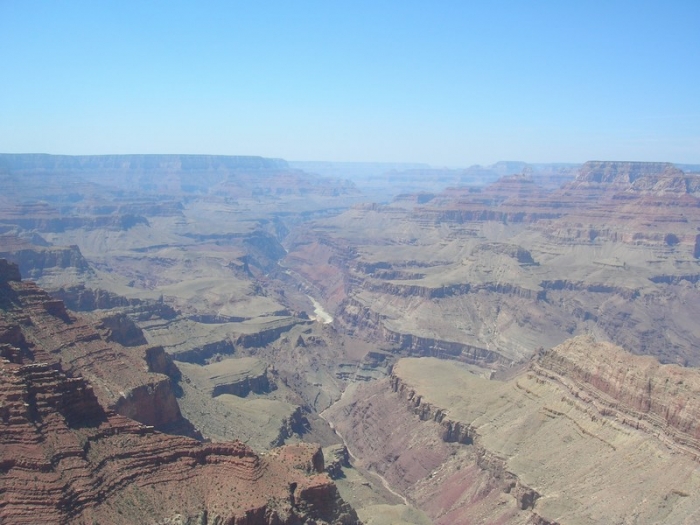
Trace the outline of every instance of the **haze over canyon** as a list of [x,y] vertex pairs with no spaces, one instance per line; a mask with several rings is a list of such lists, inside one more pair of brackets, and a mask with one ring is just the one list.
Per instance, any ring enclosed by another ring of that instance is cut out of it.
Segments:
[[265,524],[639,524],[700,522],[700,166],[655,162],[590,161],[585,163],[531,164],[513,161],[456,170],[419,164],[294,162],[271,158],[197,155],[125,155],[79,156],[0,153],[0,523],[41,523]]

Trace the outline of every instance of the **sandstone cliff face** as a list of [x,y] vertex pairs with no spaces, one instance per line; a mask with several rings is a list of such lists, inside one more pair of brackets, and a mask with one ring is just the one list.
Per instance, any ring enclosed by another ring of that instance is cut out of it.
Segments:
[[82,229],[91,230],[102,229],[114,231],[127,230],[139,225],[149,225],[148,219],[141,216],[129,214],[120,214],[101,216],[65,216],[57,209],[42,203],[18,204],[0,213],[0,224],[3,224],[29,231],[36,231],[44,233],[59,233],[71,230]]
[[120,308],[132,318],[138,321],[144,321],[156,318],[159,319],[170,320],[176,317],[178,313],[170,306],[160,301],[147,299],[127,298],[106,290],[89,288],[81,284],[65,286],[51,290],[51,295],[64,302],[68,309],[79,312],[90,312],[94,310],[107,310]]
[[469,425],[457,423],[445,417],[445,410],[432,410],[415,395],[410,396],[398,385],[395,393],[387,379],[366,384],[325,414],[343,436],[355,467],[365,468],[382,476],[392,488],[407,499],[409,503],[426,513],[434,524],[495,523],[526,523],[536,515],[532,513],[532,501],[525,494],[536,494],[526,487],[521,489],[516,476],[506,470],[503,460],[471,441],[475,435]]
[[[174,427],[189,428],[182,417],[173,391],[170,376],[177,378],[177,369],[161,348],[147,347],[142,333],[128,318],[118,315],[99,316],[94,328],[87,320],[70,315],[62,302],[52,298],[33,283],[12,280],[16,275],[16,267],[9,265],[3,283],[5,304],[4,321],[13,333],[21,333],[22,344],[16,349],[20,357],[38,362],[58,362],[69,375],[82,376],[91,381],[99,400],[103,405],[146,424],[161,428]],[[195,434],[191,427],[189,433]]]
[[654,435],[700,459],[700,376],[697,369],[684,368],[677,365],[662,365],[652,357],[632,356],[621,348],[609,343],[595,342],[591,337],[581,337],[566,342],[544,353],[533,365],[533,371],[542,377],[556,382],[567,389],[571,394],[594,407],[601,416],[609,417]]
[[692,230],[692,223],[697,220],[698,185],[700,178],[694,175],[688,175],[670,164],[629,162],[589,162],[582,167],[577,178],[553,194],[552,198],[569,208],[562,218],[542,227],[548,234],[577,239],[580,243],[588,235],[591,240],[609,238],[619,242],[634,244],[662,245],[672,239],[672,243],[689,243]]
[[401,360],[396,364],[390,379],[359,387],[326,413],[362,466],[378,473],[437,523],[628,523],[632,514],[636,523],[691,523],[700,515],[693,501],[700,496],[700,483],[696,475],[698,452],[697,428],[700,376],[697,370],[660,364],[650,357],[635,356],[613,345],[580,336],[543,353],[525,370],[507,382],[482,379],[461,364],[428,358]]
[[160,429],[171,427],[178,423],[182,418],[178,404],[169,379],[162,380],[140,385],[130,389],[119,397],[113,407],[116,412],[124,416]]
[[[203,444],[190,438],[167,435],[114,412],[102,400],[113,400],[117,395],[105,369],[118,376],[127,365],[128,352],[110,350],[88,324],[70,315],[34,285],[18,281],[17,268],[4,262],[0,264],[0,472],[0,522],[21,524],[46,523],[147,523],[260,524],[337,523],[349,525],[359,523],[353,510],[340,499],[336,488],[323,470],[323,457],[318,446],[298,445],[277,449],[263,458],[241,443]],[[152,407],[155,412],[137,415],[143,419],[173,418],[153,398],[161,397],[165,383],[158,381],[146,384],[130,384],[129,394],[120,393],[115,408]],[[148,368],[166,373],[172,365],[159,348],[146,349],[144,362],[141,347],[131,347]],[[79,374],[83,369],[90,372],[95,389]]]
[[668,175],[682,174],[682,171],[677,169],[670,163],[638,162],[621,162],[589,161],[584,164],[580,170],[575,182],[571,185],[581,184],[600,183],[611,184],[626,187],[634,183],[641,178],[658,176],[659,174]]
[[665,245],[672,234],[675,243],[689,244],[696,234],[690,221],[698,221],[697,205],[700,194],[700,177],[689,175],[668,163],[620,162],[588,162],[581,167],[575,180],[554,191],[544,191],[540,189],[524,189],[532,180],[520,178],[504,179],[475,194],[457,190],[448,191],[415,212],[427,219],[433,214],[439,221],[464,223],[477,222],[532,223],[534,228],[560,242],[583,243],[604,239],[631,244]]
[[89,274],[93,272],[77,245],[62,247],[57,246],[45,247],[34,246],[27,242],[12,236],[5,235],[0,237],[0,257],[17,264],[24,278],[31,279],[37,279],[52,272],[63,271],[69,271],[77,275]]
[[507,364],[508,360],[498,353],[470,345],[432,338],[419,337],[409,334],[397,333],[384,329],[384,340],[393,343],[398,348],[400,353],[412,356],[427,356],[457,360],[486,367]]
[[259,394],[269,393],[274,387],[268,376],[268,366],[261,360],[251,357],[242,357],[233,359],[224,359],[204,365],[198,365],[194,366],[182,364],[183,370],[187,372],[190,377],[195,377],[208,386],[205,390],[207,394],[213,397],[228,394],[240,397],[247,397],[250,393]]
[[137,327],[133,321],[123,313],[115,313],[103,316],[97,326],[98,330],[102,331],[104,339],[109,342],[115,342],[125,347],[138,346],[148,344],[141,329]]
[[0,364],[0,399],[2,410],[0,442],[1,493],[0,518],[4,523],[33,524],[40,514],[42,523],[164,523],[169,519],[196,520],[200,523],[255,523],[275,525],[299,523],[306,519],[316,519],[318,523],[358,523],[353,511],[343,503],[330,479],[324,473],[320,449],[305,445],[280,449],[262,459],[241,443],[203,445],[192,439],[160,434],[131,420],[102,409],[89,386],[80,378],[70,378],[47,364],[13,364],[3,360]]
[[700,312],[697,230],[700,226],[700,178],[663,163],[591,162],[582,166],[576,179],[557,189],[541,189],[528,175],[508,176],[485,188],[451,188],[409,206],[404,199],[388,205],[357,206],[338,216],[317,221],[305,227],[304,238],[289,243],[290,252],[283,262],[310,284],[343,329],[398,353],[461,358],[462,352],[450,350],[461,345],[468,357],[497,368],[527,359],[540,347],[550,348],[575,335],[593,332],[637,353],[654,355],[663,361],[695,366],[700,363],[699,338],[694,319]]

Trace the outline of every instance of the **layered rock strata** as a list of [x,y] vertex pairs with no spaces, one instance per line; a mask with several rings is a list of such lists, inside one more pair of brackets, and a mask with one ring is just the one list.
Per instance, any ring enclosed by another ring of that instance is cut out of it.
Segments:
[[[142,384],[116,394],[114,381],[108,382],[107,369],[127,376],[128,353],[110,350],[89,324],[69,314],[59,301],[53,300],[31,283],[20,282],[17,267],[2,261],[0,265],[0,474],[0,523],[35,524],[39,515],[42,523],[165,523],[180,522],[248,524],[359,523],[353,510],[340,499],[336,488],[324,470],[323,456],[318,446],[301,444],[275,449],[263,458],[241,443],[203,444],[187,437],[167,435],[113,411],[109,401],[117,397],[116,408],[154,406],[153,399],[137,399],[129,405],[129,396],[138,398],[143,390],[159,391],[163,382]],[[163,373],[173,366],[161,349],[136,347],[141,364]],[[139,414],[142,419],[162,417],[167,408],[160,406],[155,413]],[[83,369],[90,372],[90,384],[80,374]],[[137,376],[142,373],[138,367],[130,370]]]
[[[107,315],[100,318],[94,327],[87,319],[71,315],[61,301],[52,298],[33,283],[14,280],[5,280],[2,293],[8,306],[3,313],[5,323],[22,334],[23,343],[19,348],[20,355],[37,362],[57,362],[67,374],[84,377],[90,381],[100,402],[105,406],[145,424],[160,427],[186,426],[179,409],[168,373],[177,374],[176,370],[162,348],[145,345],[142,332],[124,317]],[[118,344],[120,340],[130,346]]]
[[358,523],[353,511],[339,499],[337,490],[323,470],[323,459],[319,448],[308,445],[296,445],[274,451],[263,459],[241,443],[203,445],[192,439],[161,434],[134,421],[102,409],[92,391],[82,378],[70,378],[48,364],[16,364],[3,360],[0,364],[0,404],[2,411],[0,441],[0,494],[0,520],[7,523],[34,524],[39,514],[43,523],[164,523],[170,520],[196,520],[200,523],[232,523],[291,524],[314,518],[319,523]]
[[642,354],[652,354],[664,362],[694,365],[700,364],[695,317],[700,314],[698,247],[700,178],[666,163],[588,162],[580,168],[577,178],[557,189],[542,189],[526,174],[510,175],[484,188],[451,188],[407,205],[405,198],[388,205],[359,205],[335,217],[314,221],[300,235],[288,237],[289,253],[282,263],[316,290],[340,326],[349,333],[376,342],[384,349],[404,355],[440,355],[503,369],[527,359],[539,348],[553,347],[574,335],[591,333]]
[[201,383],[208,385],[208,394],[213,397],[226,394],[244,397],[250,393],[261,394],[268,393],[274,386],[269,380],[268,376],[267,365],[259,359],[251,357],[226,359],[203,366],[195,365],[183,365],[190,377],[197,376]]
[[700,483],[696,475],[698,452],[697,412],[700,401],[700,375],[697,370],[659,364],[653,358],[636,356],[610,344],[580,336],[541,354],[529,368],[507,382],[485,379],[460,363],[428,358],[399,360],[390,379],[357,388],[326,413],[362,465],[375,471],[437,523],[528,523],[561,524],[628,523],[633,515],[635,523],[691,523],[700,517],[694,502],[700,495]]
[[23,239],[10,235],[0,235],[0,257],[15,263],[19,266],[20,271],[25,278],[36,279],[55,272],[71,273],[76,276],[90,275],[92,271],[87,261],[83,256],[78,246],[37,246]]
[[133,318],[139,321],[155,319],[171,320],[177,316],[177,312],[170,306],[161,301],[133,298],[127,298],[103,289],[89,288],[82,284],[61,287],[52,291],[51,295],[63,301],[70,310],[81,312],[89,312],[95,310],[105,310],[121,308]]
[[538,376],[555,382],[568,391],[570,395],[590,406],[601,415],[656,437],[668,445],[700,460],[700,374],[698,369],[681,367],[676,365],[661,365],[652,357],[633,357],[621,348],[609,343],[596,343],[590,338],[581,337],[564,343],[558,347],[544,353],[532,366],[532,371]]

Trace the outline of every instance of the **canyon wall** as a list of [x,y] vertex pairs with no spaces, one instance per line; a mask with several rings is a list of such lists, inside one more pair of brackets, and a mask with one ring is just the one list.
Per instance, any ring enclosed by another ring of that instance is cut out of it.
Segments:
[[[158,433],[151,424],[145,425],[116,412],[120,411],[161,426],[181,417],[166,374],[173,373],[174,366],[161,348],[138,346],[122,347],[113,341],[110,347],[87,321],[68,313],[64,306],[31,283],[20,281],[18,267],[1,260],[0,265],[0,485],[0,522],[23,524],[35,523],[39,514],[43,523],[162,523],[181,522],[283,525],[305,522],[351,524],[359,523],[354,511],[343,501],[324,469],[323,456],[318,446],[299,444],[276,449],[262,458],[240,442],[205,444],[191,438]],[[119,325],[109,322],[99,328],[112,334]]]
[[700,226],[700,178],[666,163],[588,162],[581,167],[576,178],[556,189],[539,187],[527,174],[509,175],[485,187],[455,187],[418,200],[404,196],[388,205],[359,205],[335,217],[320,219],[305,226],[302,238],[289,237],[289,255],[281,262],[319,293],[343,329],[401,355],[440,355],[462,359],[465,353],[447,348],[479,349],[476,361],[501,370],[528,359],[540,348],[550,348],[575,335],[590,333],[641,354],[652,355],[664,362],[695,366],[700,363],[695,316],[700,315],[699,270],[697,254],[697,231]]
[[327,413],[359,464],[383,476],[391,485],[438,524],[483,522],[496,523],[589,524],[605,522],[627,523],[632,514],[636,523],[690,523],[700,515],[693,502],[700,494],[700,484],[695,473],[698,459],[697,412],[700,401],[700,375],[699,370],[659,364],[654,358],[633,355],[609,343],[599,343],[588,337],[578,337],[539,354],[526,369],[508,381],[488,380],[478,370],[456,362],[427,358],[409,358],[398,361],[390,378],[353,389]]

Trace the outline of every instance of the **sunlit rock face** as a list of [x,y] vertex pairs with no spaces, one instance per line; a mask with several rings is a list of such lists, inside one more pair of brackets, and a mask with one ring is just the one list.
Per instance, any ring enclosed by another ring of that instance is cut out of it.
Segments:
[[[666,163],[588,162],[581,167],[576,178],[556,189],[540,187],[527,175],[510,175],[484,188],[452,188],[420,202],[403,197],[388,205],[357,206],[342,214],[310,223],[297,243],[292,243],[285,264],[315,284],[330,304],[338,305],[335,314],[338,323],[404,355],[440,355],[497,368],[529,357],[541,347],[549,348],[576,334],[593,333],[640,354],[652,354],[664,362],[700,365],[700,355],[695,350],[700,343],[694,320],[700,311],[697,229],[700,225],[700,178]],[[323,253],[323,264],[314,267],[317,253]]]
[[[0,265],[0,456],[2,504],[0,508],[0,522],[23,524],[36,523],[39,514],[43,523],[136,523],[146,519],[158,523],[170,522],[291,524],[305,522],[359,524],[354,511],[344,503],[324,469],[321,447],[301,444],[273,450],[263,459],[241,442],[206,444],[191,438],[158,433],[153,426],[171,427],[182,419],[167,374],[176,370],[161,348],[132,345],[127,348],[102,338],[106,334],[119,338],[120,325],[110,318],[95,327],[67,311],[61,302],[51,298],[32,283],[20,281],[18,267],[1,260]],[[140,343],[130,336],[128,343]]]
[[700,408],[700,372],[675,365],[661,365],[651,357],[635,356],[614,345],[583,336],[568,341],[541,354],[507,382],[488,378],[481,370],[451,361],[432,358],[408,358],[398,361],[389,379],[361,386],[329,410],[328,416],[345,438],[348,448],[362,466],[377,472],[430,516],[434,523],[580,523],[621,522],[633,512],[639,523],[685,523],[696,519],[698,511],[692,501],[700,495],[700,485],[695,474],[700,445],[696,414]]

